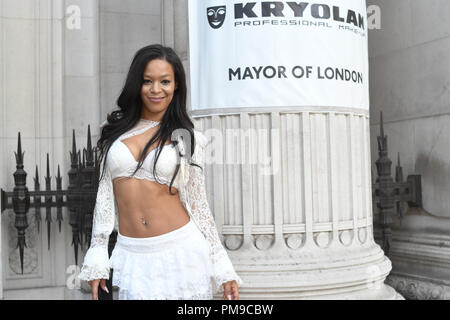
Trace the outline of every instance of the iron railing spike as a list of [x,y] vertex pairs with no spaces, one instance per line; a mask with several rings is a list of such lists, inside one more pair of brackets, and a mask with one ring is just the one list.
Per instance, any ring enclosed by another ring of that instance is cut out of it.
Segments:
[[47,221],[47,228],[48,244],[48,250],[50,250],[50,242],[51,230],[51,226],[50,221]]
[[47,168],[47,177],[50,177],[50,173],[49,162],[49,153],[47,153],[47,160],[46,164]]
[[18,142],[17,153],[20,154],[22,153],[21,142],[21,134],[19,131],[18,136]]
[[21,134],[19,131],[18,135],[18,139],[17,152],[13,152],[15,153],[16,161],[16,165],[18,166],[22,166],[23,169],[24,153],[26,153],[22,151],[21,140]]
[[19,244],[20,261],[21,267],[21,273],[23,276],[24,267],[23,269],[24,259],[24,247],[22,243],[20,243],[20,239],[17,241],[19,241],[18,246]]
[[75,155],[77,151],[76,146],[75,130],[73,129],[72,145],[72,151]]
[[[73,130],[72,150],[69,151],[71,159],[71,167],[69,173],[69,186],[67,190],[62,190],[61,166],[57,165],[56,184],[56,191],[51,188],[51,181],[49,153],[46,154],[46,170],[43,175],[45,180],[45,190],[40,191],[39,174],[39,168],[36,164],[34,177],[35,191],[28,192],[26,185],[26,173],[23,169],[24,152],[22,148],[21,133],[18,133],[18,140],[17,149],[15,153],[17,170],[14,174],[15,186],[13,193],[0,190],[1,204],[1,211],[12,208],[16,216],[15,224],[18,234],[17,245],[20,251],[21,267],[22,275],[24,271],[24,251],[26,247],[25,236],[25,230],[28,226],[27,219],[27,212],[30,205],[30,197],[34,199],[32,204],[35,209],[36,224],[39,233],[42,220],[40,211],[45,205],[46,215],[48,250],[51,249],[52,225],[52,208],[56,206],[59,231],[60,233],[62,228],[62,207],[68,207],[70,214],[70,223],[72,227],[75,261],[78,265],[78,250],[86,242],[88,246],[92,236],[92,212],[95,205],[95,196],[98,186],[97,182],[98,149],[92,146],[92,137],[89,125],[88,130],[88,147],[77,151],[76,146],[75,130]],[[66,196],[67,202],[63,201]]]
[[[62,214],[62,202],[63,200],[61,195],[57,195],[56,197],[57,211],[57,218],[59,229],[60,234],[61,232],[61,223],[63,219]],[[57,191],[60,192],[62,191],[62,178],[60,174],[60,166],[58,163],[57,178],[56,176]]]
[[88,150],[92,149],[91,136],[90,125],[88,125],[88,131],[87,144],[87,148]]
[[[40,211],[41,197],[39,196],[34,196],[35,215],[35,219],[36,221],[38,234],[40,234],[41,213]],[[36,165],[34,181],[35,182],[35,186],[34,190],[36,191],[40,191],[39,175],[38,170],[38,166]]]
[[[51,210],[52,196],[50,195],[45,197],[46,209],[46,216],[47,228],[48,246],[48,250],[50,250],[50,246],[51,226],[51,221],[52,223],[51,216]],[[46,183],[46,191],[50,191],[51,189],[51,179],[49,161],[49,153],[47,153],[47,160],[46,164],[47,176],[45,177]]]

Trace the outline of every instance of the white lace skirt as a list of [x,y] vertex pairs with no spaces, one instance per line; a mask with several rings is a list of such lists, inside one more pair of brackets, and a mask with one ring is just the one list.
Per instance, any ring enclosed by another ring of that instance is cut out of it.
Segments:
[[112,285],[119,287],[119,300],[152,299],[169,299],[173,300],[186,299],[212,299],[212,267],[209,255],[209,246],[203,235],[191,219],[187,224],[173,231],[157,236],[145,238],[134,238],[124,236],[118,233],[116,245],[108,262],[113,271]]

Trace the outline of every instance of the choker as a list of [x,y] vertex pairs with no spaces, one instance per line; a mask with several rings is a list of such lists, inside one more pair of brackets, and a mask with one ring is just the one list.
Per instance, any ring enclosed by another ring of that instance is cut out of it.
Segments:
[[157,125],[161,122],[159,121],[149,120],[141,118],[140,117],[140,121],[144,123],[152,124],[152,127]]

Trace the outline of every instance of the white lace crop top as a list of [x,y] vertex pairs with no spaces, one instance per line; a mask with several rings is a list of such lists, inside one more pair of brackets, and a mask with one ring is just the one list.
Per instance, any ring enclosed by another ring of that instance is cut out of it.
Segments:
[[[156,179],[153,173],[153,168],[157,153],[159,148],[155,148],[148,153],[141,168],[133,175],[133,178],[142,179],[146,179],[151,181],[155,181],[169,185],[176,169],[177,162],[176,147],[172,144],[168,144],[163,146],[157,162],[156,163]],[[143,126],[143,128],[131,131],[134,134],[128,133],[123,135],[116,140],[111,146],[106,161],[111,173],[111,178],[113,179],[120,177],[130,177],[134,172],[138,162],[136,160],[128,147],[122,140],[141,133],[149,129],[154,122],[143,120],[141,120],[137,127]],[[173,183],[173,187],[178,189],[178,184],[176,180]]]
[[[156,181],[169,185],[179,160],[180,167],[172,186],[176,188],[181,202],[195,224],[203,234],[210,247],[210,256],[213,268],[213,276],[211,280],[215,294],[224,288],[221,284],[235,279],[240,286],[244,282],[236,273],[226,251],[221,242],[207,199],[205,187],[205,177],[202,169],[189,164],[185,154],[190,154],[185,147],[191,145],[180,139],[177,147],[171,144],[163,146],[156,165]],[[137,125],[122,135],[112,144],[105,161],[100,164],[100,173],[105,168],[105,172],[99,184],[93,215],[91,244],[85,255],[79,279],[89,281],[95,279],[109,279],[110,271],[108,248],[109,237],[114,228],[118,231],[118,216],[113,187],[113,179],[130,176],[135,170],[137,162],[131,152],[121,140],[143,133],[154,126],[156,122],[141,119]],[[195,146],[191,161],[204,169],[204,149],[207,144],[207,139],[202,133],[194,129]],[[147,156],[142,166],[133,177],[155,181],[153,174],[153,163],[157,150],[153,148]],[[176,157],[179,150],[181,157]]]

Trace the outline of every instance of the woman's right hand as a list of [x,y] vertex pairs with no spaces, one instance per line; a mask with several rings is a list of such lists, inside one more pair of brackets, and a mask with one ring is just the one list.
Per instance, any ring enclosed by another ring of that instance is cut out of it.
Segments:
[[106,279],[97,279],[89,281],[88,280],[88,284],[91,286],[92,294],[92,299],[94,300],[98,300],[98,290],[99,284],[102,289],[108,293],[110,293],[109,292],[106,285]]

